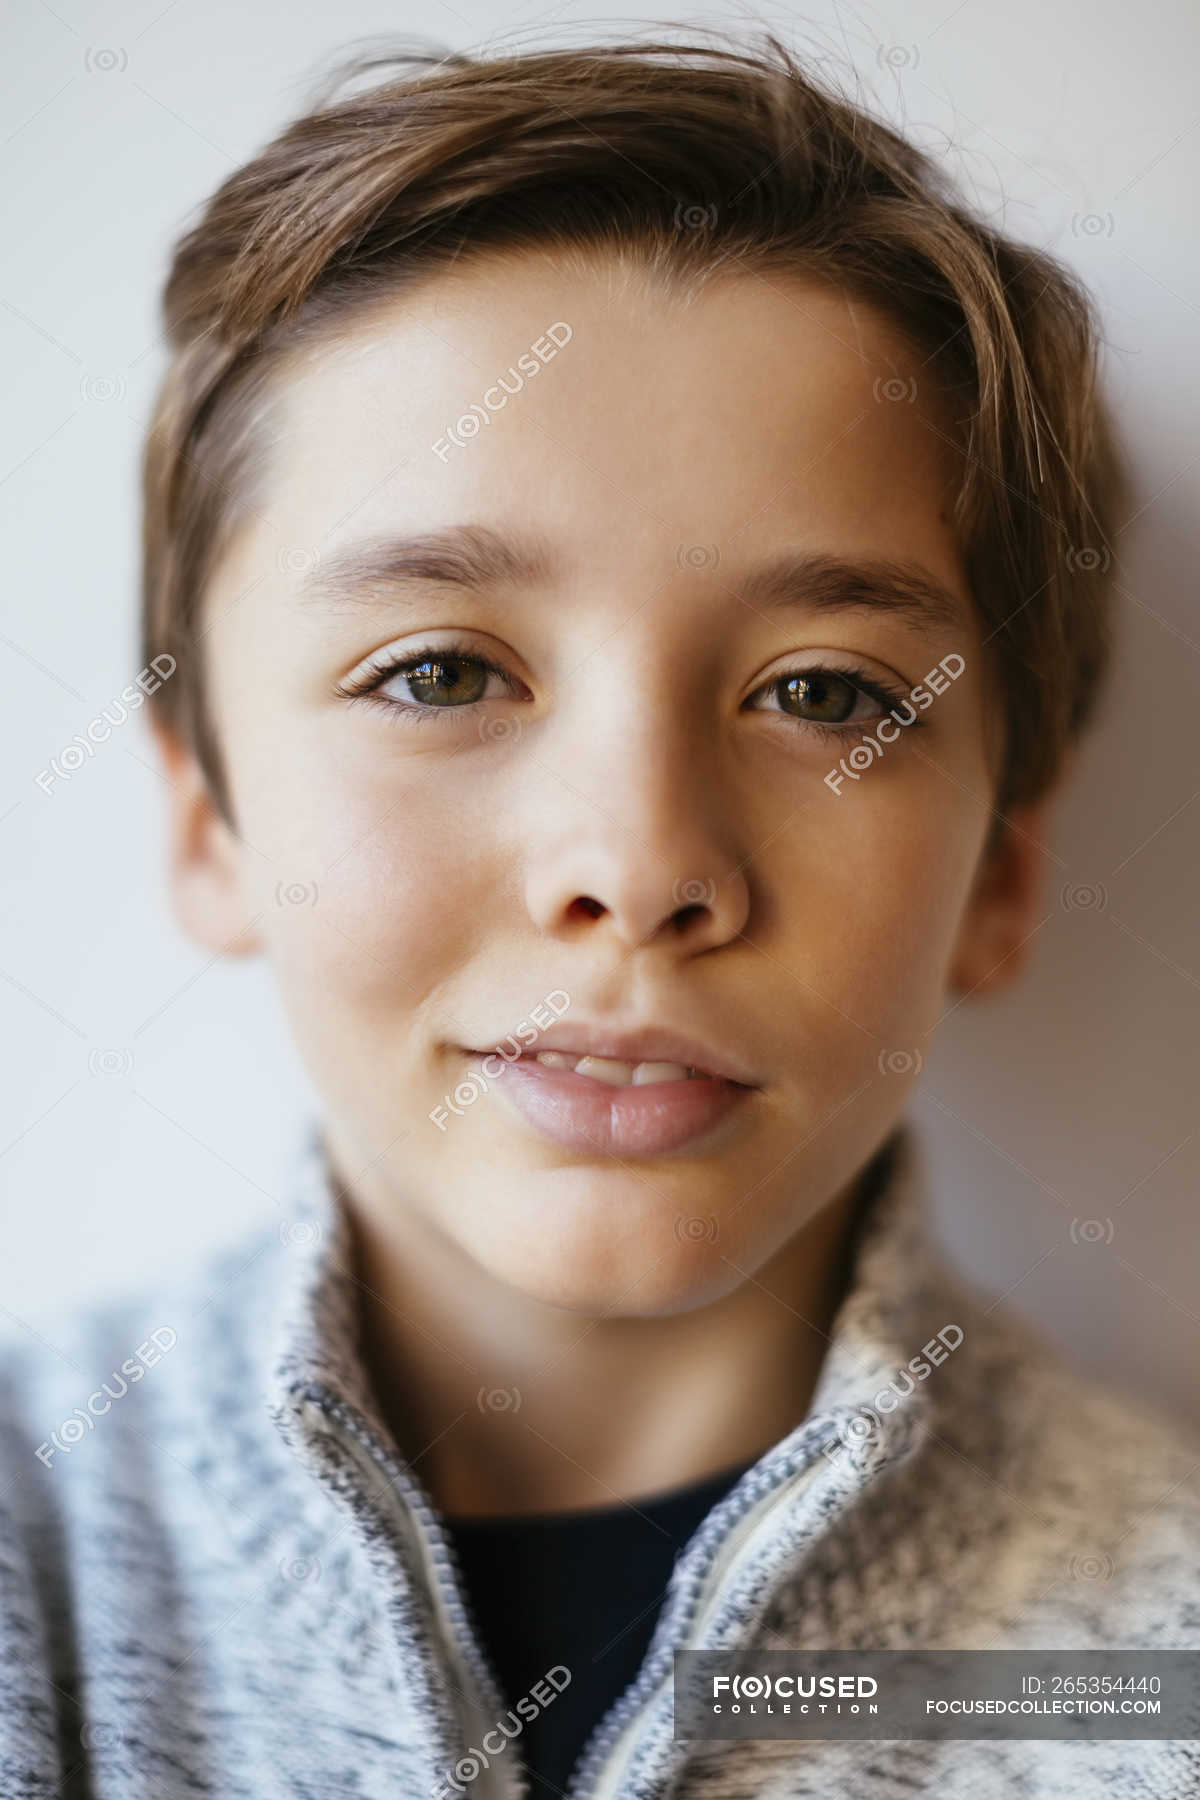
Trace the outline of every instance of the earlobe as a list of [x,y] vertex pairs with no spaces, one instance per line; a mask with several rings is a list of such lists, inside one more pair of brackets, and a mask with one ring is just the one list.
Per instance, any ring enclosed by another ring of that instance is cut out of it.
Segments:
[[214,802],[209,785],[193,751],[169,727],[156,721],[153,730],[168,788],[168,876],[173,908],[179,924],[192,939],[219,954],[248,955],[262,948],[244,889],[244,847]]
[[975,884],[966,908],[947,976],[950,991],[963,995],[995,991],[1011,983],[1026,965],[1036,930],[1041,920],[1047,856],[1046,839],[1052,795],[1013,810],[1006,815],[995,844],[981,856]]

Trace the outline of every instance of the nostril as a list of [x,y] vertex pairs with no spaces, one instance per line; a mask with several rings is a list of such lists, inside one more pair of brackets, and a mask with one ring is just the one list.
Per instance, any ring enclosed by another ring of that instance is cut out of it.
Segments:
[[693,916],[705,914],[708,909],[702,904],[698,903],[689,903],[678,910],[672,917],[672,922],[677,932],[681,933],[687,930],[692,922]]
[[587,917],[597,917],[605,911],[605,905],[592,897],[584,895],[576,898],[568,909],[569,913],[574,913],[577,909],[583,912]]

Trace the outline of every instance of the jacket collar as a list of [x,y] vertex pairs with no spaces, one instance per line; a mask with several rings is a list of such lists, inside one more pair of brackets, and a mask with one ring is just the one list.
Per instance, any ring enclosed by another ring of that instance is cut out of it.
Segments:
[[[716,1504],[677,1560],[641,1673],[590,1746],[573,1788],[601,1796],[633,1772],[666,1782],[687,1745],[673,1740],[671,1675],[675,1648],[748,1649],[785,1582],[825,1544],[862,1492],[914,1457],[936,1427],[939,1383],[928,1374],[954,1347],[956,1282],[933,1245],[927,1217],[927,1154],[906,1120],[878,1147],[867,1168],[847,1287],[808,1412]],[[389,1532],[391,1569],[408,1623],[411,1679],[422,1691],[417,1704],[439,1768],[504,1710],[465,1607],[454,1558],[429,1493],[397,1449],[380,1415],[360,1352],[350,1216],[327,1171],[318,1131],[310,1130],[293,1166],[281,1239],[286,1254],[262,1345],[266,1402],[279,1432],[312,1477],[329,1491],[339,1490],[378,1553],[385,1502],[401,1523]]]

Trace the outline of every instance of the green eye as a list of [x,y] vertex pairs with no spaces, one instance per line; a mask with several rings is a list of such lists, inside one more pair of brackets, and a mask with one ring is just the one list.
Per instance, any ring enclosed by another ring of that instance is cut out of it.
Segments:
[[840,724],[850,719],[860,695],[854,684],[846,678],[831,671],[815,670],[788,674],[772,684],[778,695],[781,707],[792,716],[815,723]]
[[463,712],[484,702],[529,699],[529,690],[515,676],[464,641],[421,647],[400,656],[393,648],[380,652],[340,685],[339,692],[350,700],[380,708],[388,716],[413,722],[430,721],[435,713]]
[[480,658],[443,654],[438,656],[426,655],[418,661],[395,669],[388,681],[403,680],[416,703],[433,707],[447,708],[474,703],[483,698],[486,691],[490,669]]
[[[785,672],[758,688],[748,704],[751,710],[775,712],[813,733],[824,734],[831,740],[845,738],[859,728],[893,708],[906,706],[906,695],[860,667],[842,668],[815,664]],[[902,723],[919,724],[914,709],[909,708],[910,718]],[[866,709],[860,708],[859,701],[867,702]]]

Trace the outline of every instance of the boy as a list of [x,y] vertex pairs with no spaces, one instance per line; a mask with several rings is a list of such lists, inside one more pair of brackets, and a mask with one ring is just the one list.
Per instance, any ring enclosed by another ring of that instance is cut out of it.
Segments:
[[6,1374],[0,1787],[12,1796],[701,1796],[1194,1792],[1191,1741],[676,1740],[671,1689],[674,1650],[1184,1648],[1196,1641],[1196,1451],[1070,1376],[1002,1309],[981,1307],[930,1247],[921,1152],[903,1115],[933,1031],[955,1004],[1013,980],[1039,918],[1049,809],[1095,703],[1108,653],[1106,569],[1122,484],[1095,382],[1097,329],[1087,298],[1063,268],[974,220],[914,147],[820,85],[771,37],[761,53],[640,43],[485,60],[422,55],[349,98],[327,98],[226,181],[178,248],[165,293],[170,356],[145,458],[145,647],[178,667],[156,695],[178,916],[205,947],[267,954],[323,1109],[266,1233],[138,1306],[97,1311],[64,1357],[23,1350]]

